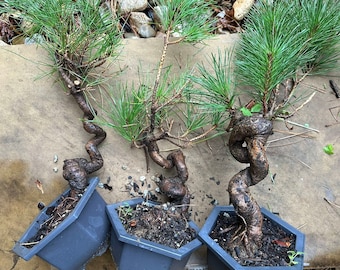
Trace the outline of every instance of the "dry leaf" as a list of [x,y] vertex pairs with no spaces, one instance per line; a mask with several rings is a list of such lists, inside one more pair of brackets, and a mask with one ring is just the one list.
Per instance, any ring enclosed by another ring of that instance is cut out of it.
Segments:
[[289,239],[285,239],[287,238],[280,240],[273,240],[273,244],[274,243],[282,247],[290,247],[291,245],[291,241],[290,243]]
[[37,187],[42,193],[43,195],[44,193],[43,186],[40,180],[37,179],[35,182],[35,183]]

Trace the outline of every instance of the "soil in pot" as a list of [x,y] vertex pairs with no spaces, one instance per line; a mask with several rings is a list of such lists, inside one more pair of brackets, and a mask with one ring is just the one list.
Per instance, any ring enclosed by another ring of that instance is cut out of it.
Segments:
[[[40,228],[35,235],[26,242],[21,244],[27,248],[31,248],[37,244],[62,222],[64,220],[65,220],[76,206],[80,199],[82,194],[80,194],[76,197],[71,197],[70,194],[71,190],[66,196],[61,196],[58,200],[55,205],[48,207],[45,212],[48,216],[43,224],[40,225]],[[39,203],[37,207],[41,208],[41,203]]]
[[189,227],[189,213],[182,213],[178,207],[167,205],[150,205],[146,204],[138,204],[135,208],[131,208],[129,205],[123,206],[117,209],[118,214],[127,233],[134,235],[134,236],[158,243],[176,249],[181,247],[192,241],[197,237],[197,233],[194,229]]
[[243,266],[251,266],[255,267],[268,266],[289,266],[288,251],[295,251],[295,236],[286,232],[276,224],[266,217],[264,216],[262,232],[263,232],[262,242],[262,246],[255,252],[255,256],[249,257],[245,254],[240,254],[238,247],[242,245],[245,238],[242,237],[242,231],[246,232],[244,223],[240,217],[226,212],[221,212],[218,217],[214,228],[210,234],[210,237],[215,241],[239,263]]

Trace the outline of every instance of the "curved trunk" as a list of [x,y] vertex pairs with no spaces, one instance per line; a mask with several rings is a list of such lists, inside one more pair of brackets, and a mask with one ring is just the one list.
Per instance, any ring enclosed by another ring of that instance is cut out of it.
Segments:
[[88,103],[81,88],[81,82],[77,80],[72,81],[68,74],[63,68],[64,64],[62,56],[56,54],[56,60],[59,67],[59,72],[65,83],[70,90],[70,94],[73,96],[83,113],[83,127],[88,133],[96,135],[86,143],[85,148],[90,157],[90,161],[83,158],[68,159],[64,161],[63,174],[64,179],[68,181],[71,189],[71,196],[75,196],[86,188],[88,175],[100,169],[103,165],[103,159],[98,149],[98,145],[104,141],[106,137],[106,132],[101,128],[95,124],[89,122],[94,119],[96,112],[92,111]]
[[173,199],[175,203],[181,205],[182,212],[187,212],[189,208],[191,196],[187,187],[185,184],[188,178],[188,172],[187,167],[185,161],[185,157],[182,151],[180,150],[175,151],[169,154],[166,159],[160,154],[156,139],[153,134],[145,134],[143,141],[143,143],[147,149],[150,157],[153,161],[163,168],[168,169],[175,167],[178,175],[171,177],[165,177],[161,176],[159,182],[157,183],[161,191],[169,198]]
[[245,223],[246,229],[246,250],[251,252],[252,243],[258,246],[261,245],[262,229],[263,218],[261,212],[260,207],[251,195],[249,187],[256,184],[265,178],[269,171],[269,167],[266,155],[265,145],[268,138],[272,133],[272,122],[262,117],[249,117],[239,116],[234,122],[229,141],[229,149],[234,158],[240,162],[245,163],[250,163],[250,166],[236,174],[229,182],[228,190],[230,198],[230,203],[232,203],[236,212],[242,219]]

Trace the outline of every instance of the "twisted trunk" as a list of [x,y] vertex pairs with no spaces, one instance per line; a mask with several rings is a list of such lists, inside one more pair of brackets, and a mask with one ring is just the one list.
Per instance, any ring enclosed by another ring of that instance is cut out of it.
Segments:
[[152,160],[156,163],[163,168],[168,169],[175,167],[178,174],[172,177],[165,177],[161,176],[159,182],[157,183],[160,189],[168,198],[172,199],[175,204],[181,205],[182,212],[187,212],[189,208],[191,195],[190,194],[188,188],[185,184],[188,178],[188,170],[185,161],[185,157],[182,151],[178,150],[171,153],[165,158],[160,154],[156,139],[153,134],[148,134],[143,138],[143,143],[146,147],[149,155]]
[[241,217],[245,224],[246,228],[245,246],[248,254],[252,252],[256,247],[261,245],[263,217],[259,206],[251,194],[249,187],[258,183],[266,177],[269,171],[269,167],[266,155],[265,145],[270,134],[272,134],[272,122],[262,117],[253,117],[235,116],[234,122],[229,141],[229,148],[231,153],[235,159],[242,163],[250,163],[250,166],[239,172],[230,180],[228,189],[230,200],[234,207],[237,214]]
[[64,179],[68,181],[71,189],[71,196],[76,196],[86,188],[88,175],[100,169],[103,165],[103,159],[97,147],[106,139],[106,132],[101,128],[95,124],[89,122],[94,119],[96,112],[92,110],[87,102],[81,87],[81,82],[77,80],[72,81],[67,71],[63,69],[64,64],[64,60],[61,55],[56,54],[56,58],[59,68],[59,72],[65,83],[69,89],[72,96],[73,96],[83,113],[83,127],[88,133],[96,135],[86,143],[85,148],[90,158],[90,160],[83,158],[68,159],[64,161],[63,174]]

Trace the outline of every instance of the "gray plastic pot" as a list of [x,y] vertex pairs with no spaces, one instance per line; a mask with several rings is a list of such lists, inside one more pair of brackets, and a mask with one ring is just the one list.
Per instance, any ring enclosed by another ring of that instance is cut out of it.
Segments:
[[[199,233],[199,237],[202,242],[207,245],[208,249],[207,254],[208,265],[209,269],[216,270],[303,270],[303,256],[300,256],[295,259],[296,265],[290,266],[282,266],[258,267],[242,266],[235,260],[217,243],[209,236],[211,232],[214,228],[218,217],[221,212],[227,212],[230,214],[235,214],[234,206],[215,206]],[[295,248],[296,251],[304,252],[304,241],[305,237],[304,234],[278,217],[278,216],[263,208],[260,209],[263,215],[281,227],[285,231],[291,234],[295,235],[296,239]]]
[[38,256],[60,270],[74,270],[83,269],[85,264],[92,258],[103,253],[107,249],[110,230],[110,223],[106,214],[105,209],[106,203],[95,189],[99,181],[98,177],[89,179],[89,184],[82,197],[68,217],[37,244],[30,248],[23,246],[22,243],[26,243],[36,234],[39,229],[41,224],[48,218],[46,211],[48,207],[56,205],[61,196],[66,196],[70,190],[66,191],[49,205],[43,209],[20,239],[14,246],[13,251],[22,258],[29,261],[34,255]]
[[[121,206],[125,206],[128,204],[132,209],[138,204],[143,202],[143,199],[137,198],[138,199],[129,200],[115,204],[107,205],[106,210],[112,225],[111,240],[111,246],[110,244],[111,253],[118,269],[123,270],[180,270],[184,268],[192,252],[199,248],[202,244],[197,238],[178,249],[171,248],[154,242],[139,238],[127,233],[120,219],[116,210]],[[198,232],[199,228],[190,220],[189,225]],[[149,202],[152,206],[156,203]]]

